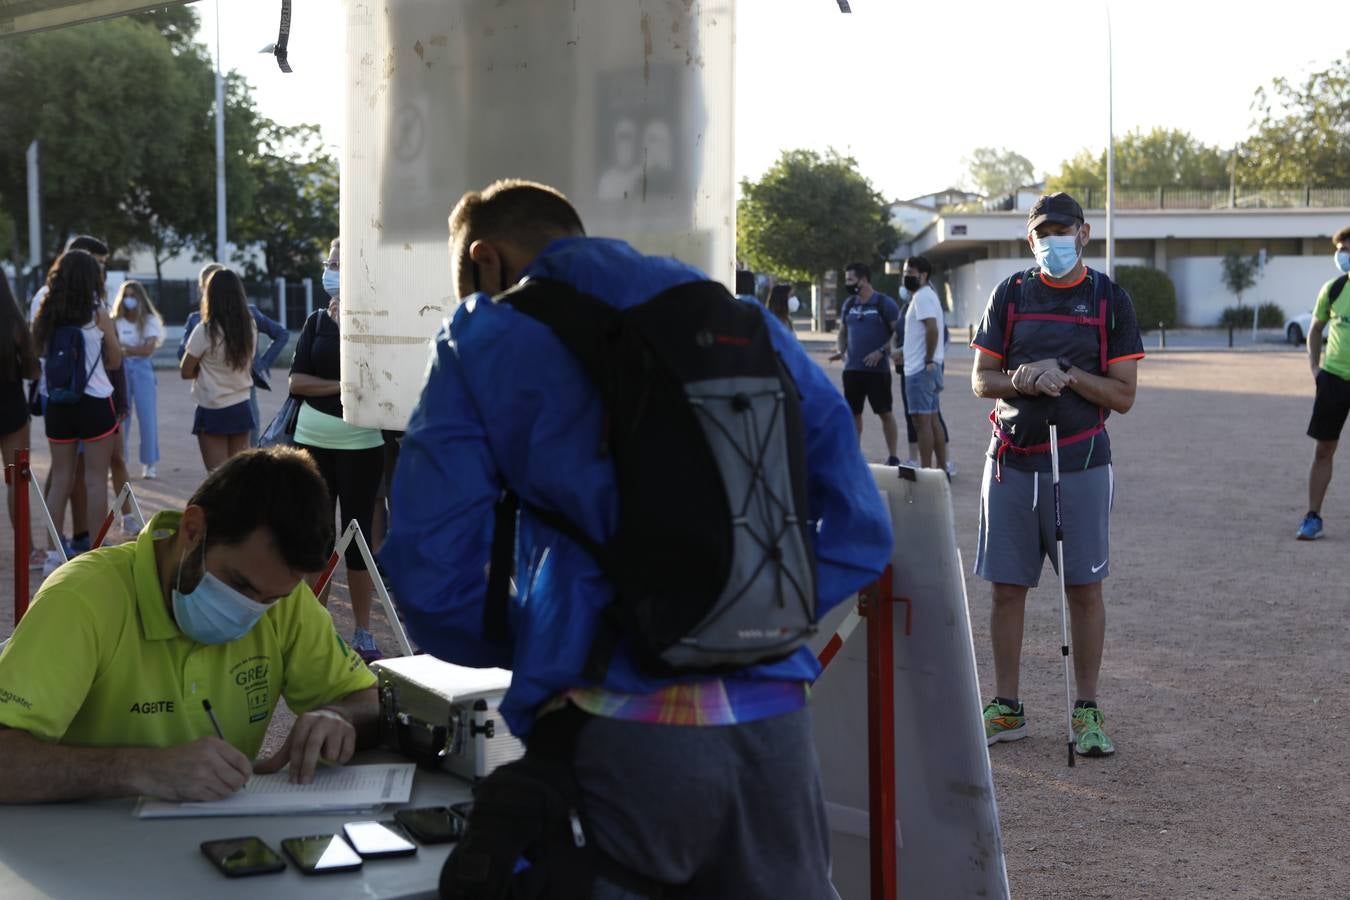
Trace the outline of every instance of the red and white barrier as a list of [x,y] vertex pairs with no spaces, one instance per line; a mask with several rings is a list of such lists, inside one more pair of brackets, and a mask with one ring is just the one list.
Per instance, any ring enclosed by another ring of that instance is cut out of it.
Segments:
[[356,541],[359,550],[371,576],[380,602],[402,652],[402,656],[413,656],[414,651],[398,616],[396,610],[378,569],[372,554],[357,521],[353,519],[338,540],[326,566],[314,587],[314,594],[318,597],[328,587],[337,566],[352,541]]
[[140,524],[140,528],[145,528],[146,520],[133,491],[130,482],[127,482],[110,508],[99,530],[92,543],[91,548],[96,549],[101,547],[121,511],[129,500]]
[[5,468],[5,481],[13,492],[15,513],[14,518],[14,623],[16,627],[27,610],[30,596],[29,563],[32,548],[31,533],[31,513],[29,505],[29,486],[32,480],[29,458],[29,450],[23,449],[16,453],[15,462]]

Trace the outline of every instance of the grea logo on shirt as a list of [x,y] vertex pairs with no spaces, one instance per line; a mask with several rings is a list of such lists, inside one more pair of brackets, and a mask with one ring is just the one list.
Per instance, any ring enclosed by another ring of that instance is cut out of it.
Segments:
[[264,656],[254,656],[236,664],[231,670],[231,680],[243,693],[246,707],[249,713],[249,722],[254,723],[265,720],[269,714],[271,705],[270,672],[270,660]]

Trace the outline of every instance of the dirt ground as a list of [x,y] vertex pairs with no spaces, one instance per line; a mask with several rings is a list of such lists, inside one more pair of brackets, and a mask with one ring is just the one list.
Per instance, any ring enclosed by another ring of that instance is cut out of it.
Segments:
[[[1108,632],[1100,698],[1118,754],[1065,767],[1057,584],[1049,567],[1029,602],[1021,689],[1030,717],[1030,738],[991,750],[1013,896],[1033,898],[1350,897],[1350,790],[1345,749],[1350,745],[1350,665],[1347,591],[1335,579],[1350,543],[1350,477],[1334,481],[1325,508],[1327,538],[1315,544],[1292,539],[1306,506],[1306,475],[1312,444],[1304,435],[1313,389],[1304,356],[1291,350],[1259,353],[1158,352],[1142,363],[1136,409],[1111,423],[1116,462],[1112,576],[1107,583]],[[954,485],[959,541],[966,561],[974,560],[980,472],[988,436],[988,404],[968,391],[969,351],[953,350],[943,402],[959,473]],[[160,374],[161,479],[134,485],[147,512],[182,504],[204,473],[189,429],[191,402],[174,372]],[[986,698],[993,693],[988,634],[989,593],[984,583],[968,575],[981,684]],[[12,624],[12,548],[7,529],[0,529],[0,639]],[[869,413],[863,449],[873,461],[886,456],[878,425]],[[352,630],[343,584],[331,607],[344,636]],[[48,457],[38,424],[33,439],[39,483]],[[392,648],[392,637],[377,614],[376,637]],[[265,419],[282,399],[264,394]]]

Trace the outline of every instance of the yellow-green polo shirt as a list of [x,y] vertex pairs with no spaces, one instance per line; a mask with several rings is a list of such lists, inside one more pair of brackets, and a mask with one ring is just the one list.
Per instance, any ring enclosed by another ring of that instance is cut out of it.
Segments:
[[46,580],[0,657],[0,725],[26,731],[41,739],[73,746],[177,746],[215,733],[201,703],[208,698],[227,740],[252,759],[257,755],[279,696],[298,714],[311,710],[376,684],[374,676],[338,635],[330,617],[305,583],[275,602],[243,638],[223,645],[201,645],[181,633],[164,601],[155,560],[154,541],[172,536],[182,513],[164,512],[156,515],[134,543],[101,549],[77,557]]

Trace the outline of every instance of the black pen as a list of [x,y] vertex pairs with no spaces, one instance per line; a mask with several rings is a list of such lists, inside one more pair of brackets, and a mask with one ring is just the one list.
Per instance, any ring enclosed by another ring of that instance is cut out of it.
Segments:
[[206,713],[209,718],[217,736],[223,741],[225,737],[218,721],[214,714],[209,700],[203,699],[202,705]]

